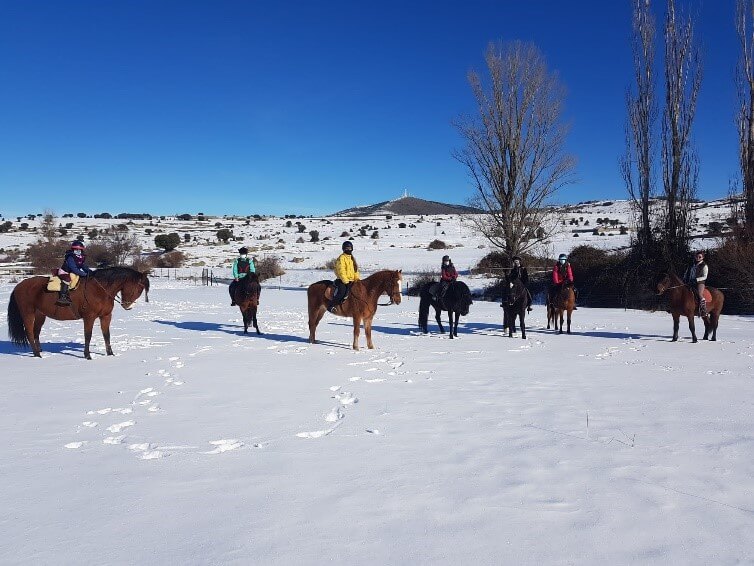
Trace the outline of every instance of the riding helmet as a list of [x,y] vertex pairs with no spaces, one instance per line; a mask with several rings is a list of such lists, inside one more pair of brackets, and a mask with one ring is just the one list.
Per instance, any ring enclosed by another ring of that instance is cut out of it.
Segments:
[[74,240],[71,244],[70,248],[74,250],[83,250],[86,248],[85,247],[84,243],[80,240]]
[[567,255],[563,253],[561,253],[558,259],[561,260],[567,260]]
[[345,253],[346,250],[353,250],[353,245],[351,241],[344,241],[342,245],[342,249]]
[[242,247],[238,250],[240,255],[244,255],[248,254],[248,250],[246,247]]
[[515,260],[521,261],[521,257],[517,255],[512,257],[512,261],[517,261]]
[[447,255],[446,255],[442,257],[442,261],[444,262],[447,261],[445,260],[450,261],[450,257]]

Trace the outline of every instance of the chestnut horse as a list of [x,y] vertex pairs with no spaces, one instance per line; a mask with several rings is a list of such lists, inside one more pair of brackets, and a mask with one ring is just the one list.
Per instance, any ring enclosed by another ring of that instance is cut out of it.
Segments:
[[575,296],[572,283],[566,282],[561,285],[553,291],[553,294],[548,302],[547,309],[547,329],[550,329],[550,323],[552,319],[555,330],[559,330],[560,335],[563,333],[564,312],[567,313],[567,333],[571,334],[571,320],[572,314],[575,304]]
[[7,312],[8,330],[11,341],[16,345],[26,347],[31,346],[35,357],[41,357],[41,348],[39,338],[42,327],[47,317],[57,320],[72,320],[83,319],[85,343],[84,352],[85,358],[91,360],[90,344],[94,322],[99,318],[103,336],[105,341],[107,355],[114,355],[110,343],[110,333],[109,328],[117,292],[121,295],[120,302],[124,309],[130,310],[143,291],[148,303],[149,280],[146,274],[127,267],[112,267],[97,270],[87,277],[82,277],[77,288],[70,293],[72,304],[68,306],[60,306],[56,304],[58,293],[45,290],[50,279],[44,275],[26,279],[18,283],[11,294]]
[[[698,342],[695,330],[695,323],[694,318],[698,311],[696,295],[681,279],[674,274],[667,272],[662,272],[657,277],[655,284],[657,296],[668,294],[670,312],[673,318],[673,336],[672,341],[677,341],[679,336],[679,325],[681,316],[687,317],[693,343]],[[705,327],[704,340],[708,339],[711,331],[711,340],[716,342],[716,333],[724,301],[724,294],[716,288],[706,287],[710,295],[706,305],[708,314],[703,319]]]
[[248,327],[252,325],[256,330],[257,334],[261,334],[257,321],[257,312],[261,290],[261,286],[259,282],[258,277],[255,273],[250,273],[240,279],[235,288],[234,295],[234,301],[238,306],[242,315],[244,326],[244,334],[248,333]]
[[[353,318],[353,350],[359,350],[359,335],[361,323],[363,322],[368,348],[374,348],[371,336],[372,321],[377,309],[379,297],[384,294],[390,297],[390,304],[401,304],[402,271],[383,270],[373,274],[363,280],[357,281],[352,284],[346,300],[337,307],[334,314],[341,316]],[[309,286],[307,292],[310,336],[309,343],[316,343],[315,335],[316,327],[324,315],[332,292],[332,281],[322,280]]]

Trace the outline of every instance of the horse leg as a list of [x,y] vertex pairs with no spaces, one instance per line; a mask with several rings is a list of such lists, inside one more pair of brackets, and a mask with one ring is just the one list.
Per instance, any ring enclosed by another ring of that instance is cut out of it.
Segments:
[[[572,310],[568,308],[567,313],[567,334],[571,334],[571,324]],[[561,326],[562,328],[562,323]]]
[[688,319],[689,327],[692,337],[692,343],[696,343],[698,342],[695,330],[695,327],[694,314],[691,315],[687,317]]
[[252,315],[253,325],[258,335],[262,335],[258,325],[257,316],[257,309],[255,306],[252,310]]
[[353,344],[352,346],[354,350],[359,350],[359,336],[361,323],[361,319],[357,316],[354,316],[353,321],[354,330],[353,331]]
[[84,356],[86,359],[91,360],[90,347],[94,322],[94,317],[88,317],[84,319],[84,337],[85,339]]
[[678,341],[679,335],[679,333],[680,315],[674,314],[672,315],[673,319],[673,335],[672,340],[673,342]]
[[719,321],[719,314],[714,314],[713,312],[710,316],[710,324],[712,332],[711,341],[716,341],[716,333]]
[[[38,342],[35,336],[36,320],[36,315],[34,309],[29,313],[23,314],[23,323],[29,343],[32,348],[34,357],[41,357],[41,350]],[[41,331],[41,324],[40,329]]]
[[441,317],[441,310],[436,307],[435,310],[436,317],[436,321],[438,325],[440,333],[444,333],[444,328],[442,324]]
[[110,356],[114,355],[111,347],[110,340],[110,329],[109,329],[112,317],[112,313],[110,313],[101,317],[100,318],[100,324],[106,348],[106,354]]
[[364,318],[364,324],[365,334],[367,341],[367,345],[369,349],[375,349],[373,344],[371,335],[372,327],[372,317]]
[[35,316],[34,325],[34,342],[31,343],[36,345],[37,351],[41,352],[40,334],[42,327],[46,320],[46,316],[40,313]]
[[525,318],[526,308],[528,308],[524,305],[522,305],[518,317],[519,315],[519,323],[522,336],[522,339],[526,339],[525,322]]
[[309,327],[310,331],[309,342],[313,344],[316,343],[315,334],[316,328],[319,322],[320,322],[326,311],[325,305],[320,305],[317,310],[313,312],[310,309],[309,320]]
[[454,325],[453,316],[453,312],[452,310],[448,310],[449,326],[449,330],[450,338],[453,339],[454,337],[454,328],[453,323]]
[[702,319],[704,324],[705,331],[702,339],[704,340],[708,340],[709,335],[711,327],[711,325],[710,320],[712,315],[710,314]]
[[454,334],[457,338],[458,334],[458,328],[459,320],[461,315],[457,312],[456,311],[455,319],[454,330]]
[[[564,315],[564,311],[560,309],[559,314],[559,334],[562,334],[563,332]],[[557,322],[556,320],[556,324],[557,326]]]
[[515,330],[515,315],[512,311],[511,313],[507,307],[506,310],[506,321],[508,332],[508,337],[513,337]]

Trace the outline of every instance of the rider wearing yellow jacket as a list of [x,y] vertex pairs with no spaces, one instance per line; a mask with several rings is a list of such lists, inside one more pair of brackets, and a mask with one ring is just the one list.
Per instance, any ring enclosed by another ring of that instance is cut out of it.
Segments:
[[334,282],[335,290],[327,308],[329,312],[334,312],[337,307],[345,298],[350,285],[355,281],[360,280],[360,276],[357,263],[355,259],[352,255],[353,245],[351,241],[345,241],[342,246],[343,253],[336,259],[334,270],[337,279]]

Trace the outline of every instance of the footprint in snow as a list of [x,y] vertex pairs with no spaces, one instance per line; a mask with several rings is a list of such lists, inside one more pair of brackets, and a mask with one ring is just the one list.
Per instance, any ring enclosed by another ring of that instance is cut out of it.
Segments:
[[159,411],[162,409],[158,406],[160,405],[152,405],[146,410],[149,412],[154,413]]
[[167,453],[157,450],[152,450],[148,451],[141,452],[140,459],[145,460],[159,459],[167,456]]
[[97,422],[89,421],[85,421],[81,424],[85,427],[89,428],[93,428],[98,426],[98,424]]
[[154,449],[157,447],[155,444],[149,443],[137,443],[135,444],[131,444],[128,446],[128,450],[141,452]]
[[334,407],[325,417],[325,421],[330,422],[336,422],[344,418],[346,416],[341,411],[340,407]]
[[213,441],[208,442],[215,447],[213,450],[203,453],[213,455],[222,453],[228,451],[234,450],[240,448],[244,446],[243,442],[237,439],[223,439],[219,440]]
[[77,442],[72,442],[64,445],[64,448],[71,449],[78,449],[84,446],[89,442],[87,441],[79,441]]
[[339,386],[335,385],[337,386],[332,386],[328,389],[331,391],[335,392],[341,389],[341,386]]
[[334,394],[334,398],[339,400],[342,405],[348,405],[358,403],[358,398],[353,395],[352,393],[348,392],[343,392],[335,395]]
[[116,445],[121,444],[123,443],[126,437],[126,435],[121,435],[119,436],[112,436],[104,438],[103,441],[104,444],[112,445]]
[[110,432],[115,433],[119,432],[125,428],[128,428],[135,425],[136,421],[130,420],[108,426],[107,430]]

